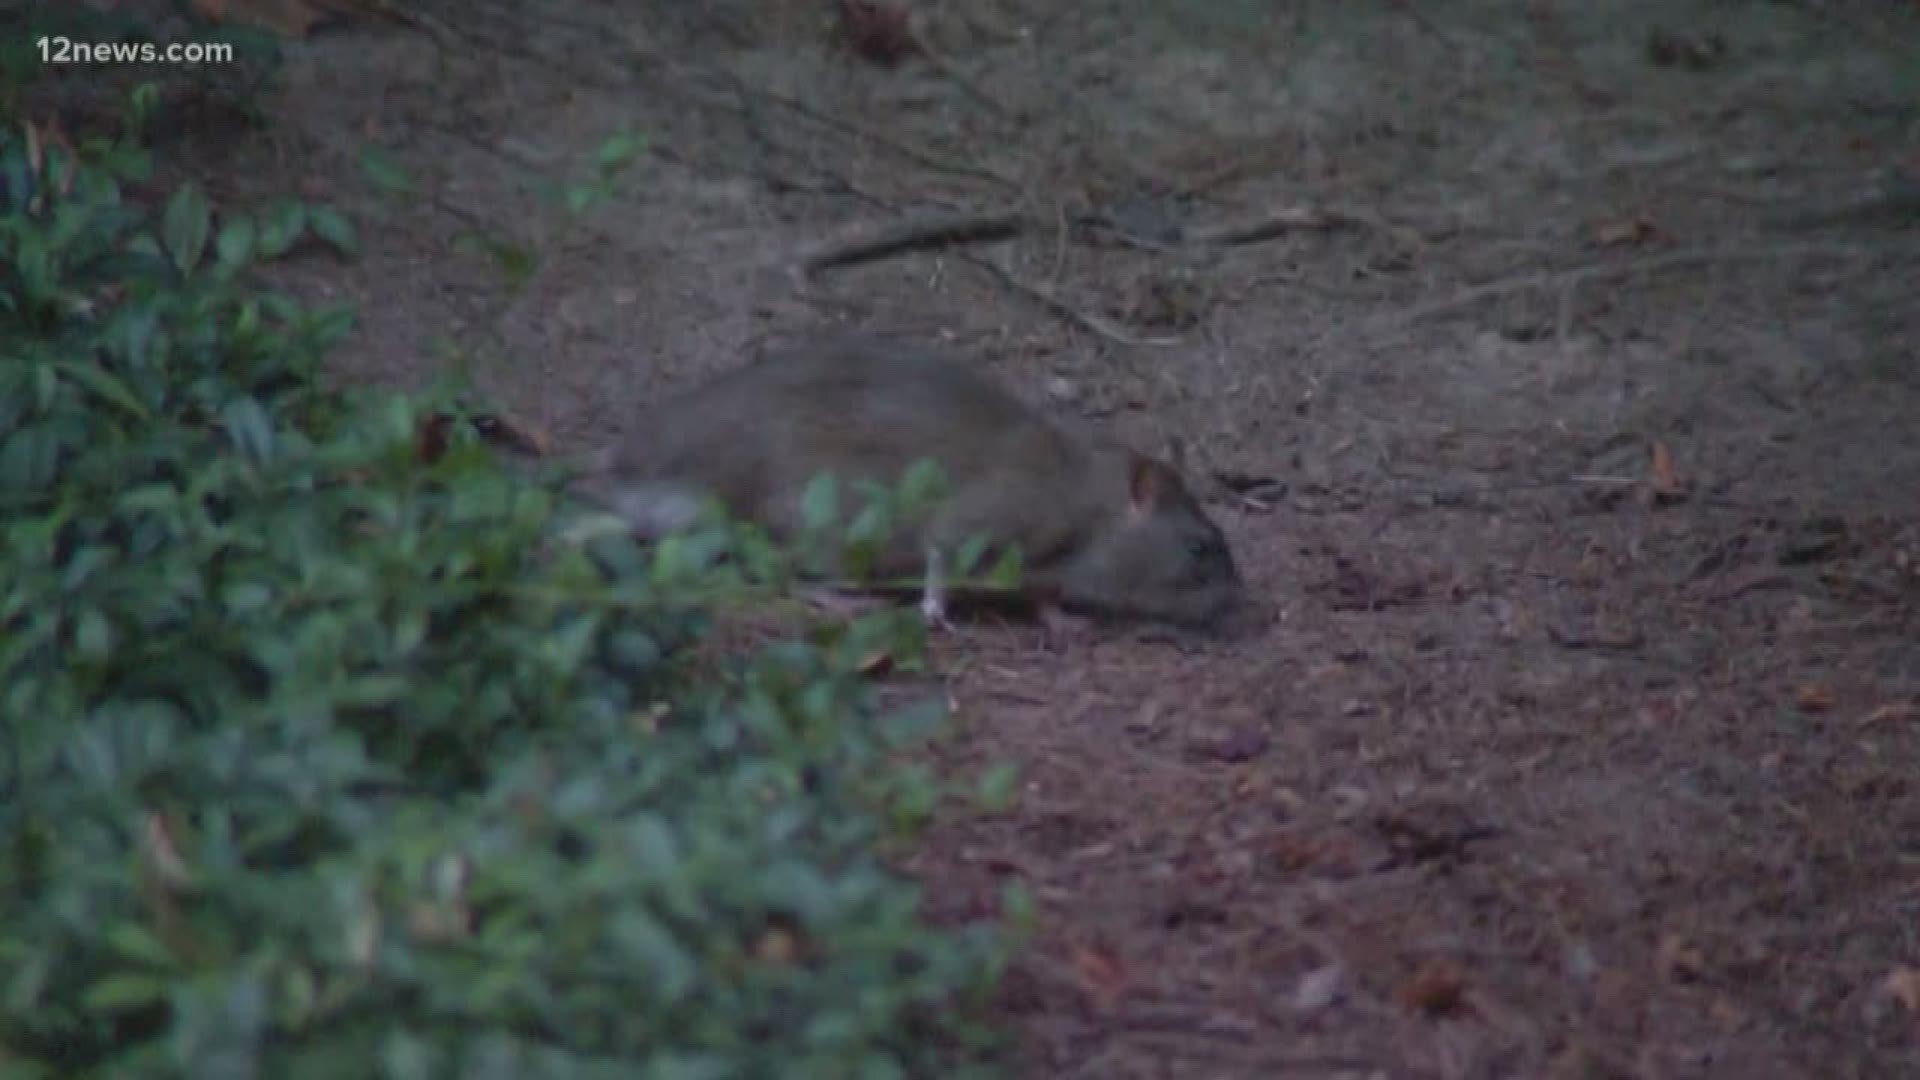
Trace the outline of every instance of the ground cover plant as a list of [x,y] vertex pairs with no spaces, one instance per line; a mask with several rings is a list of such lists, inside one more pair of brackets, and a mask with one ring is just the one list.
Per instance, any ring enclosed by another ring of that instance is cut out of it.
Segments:
[[986,1062],[987,1034],[963,1018],[990,984],[1002,947],[996,930],[926,926],[915,893],[880,857],[932,805],[933,783],[892,758],[940,718],[929,705],[881,708],[861,674],[878,652],[910,656],[914,635],[893,615],[736,653],[701,649],[714,597],[780,580],[780,556],[724,524],[645,552],[618,536],[561,532],[554,491],[511,470],[452,416],[459,398],[327,388],[317,371],[353,312],[307,307],[256,285],[249,268],[292,252],[354,247],[352,226],[333,210],[289,200],[218,209],[190,184],[146,206],[125,185],[146,175],[135,100],[125,136],[72,147],[22,124],[0,133],[0,862],[0,1073],[9,1076],[960,1076]]

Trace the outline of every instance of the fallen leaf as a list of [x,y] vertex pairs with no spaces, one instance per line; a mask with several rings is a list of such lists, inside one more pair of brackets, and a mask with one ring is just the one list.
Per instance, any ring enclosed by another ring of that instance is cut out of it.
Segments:
[[472,935],[472,911],[467,905],[457,902],[415,901],[409,908],[407,923],[410,934],[418,941],[432,943],[459,941]]
[[1677,982],[1689,982],[1697,980],[1706,972],[1707,965],[1704,953],[1692,942],[1677,934],[1670,934],[1663,937],[1656,950],[1655,967],[1665,979]]
[[1911,1013],[1920,1014],[1920,969],[1904,966],[1893,969],[1882,981],[1881,990]]
[[1869,726],[1894,723],[1905,723],[1920,719],[1920,709],[1912,702],[1890,702],[1874,708],[1859,721],[1860,726]]
[[1635,215],[1630,217],[1606,219],[1596,223],[1591,227],[1591,238],[1595,246],[1605,248],[1642,245],[1658,236],[1660,231],[1655,224],[1643,216]]
[[382,936],[382,921],[380,909],[370,902],[362,905],[346,931],[346,953],[356,967],[371,968],[378,953],[378,949]]
[[1082,945],[1075,947],[1070,961],[1083,989],[1103,1007],[1107,1006],[1126,989],[1129,979],[1119,960],[1110,952],[1098,946]]
[[1423,964],[1396,992],[1396,998],[1407,1010],[1429,1016],[1439,1016],[1459,1012],[1465,1005],[1466,977],[1452,962],[1442,958],[1433,958]]
[[1731,1032],[1744,1026],[1748,1021],[1748,1014],[1729,998],[1722,996],[1717,996],[1709,1007],[1709,1015],[1722,1030]]
[[1269,853],[1277,866],[1284,871],[1297,871],[1315,864],[1326,854],[1326,845],[1311,837],[1290,833],[1283,833],[1272,838],[1269,844]]
[[143,851],[150,865],[164,884],[172,888],[183,888],[193,884],[193,875],[179,851],[174,839],[171,823],[164,813],[150,811],[143,820]]
[[797,938],[785,929],[774,928],[763,933],[753,947],[754,956],[762,962],[776,966],[788,966],[795,960],[799,951]]
[[1834,705],[1834,695],[1832,690],[1823,684],[1809,683],[1800,686],[1795,692],[1795,702],[1798,708],[1805,712],[1824,712]]
[[1272,742],[1265,732],[1251,728],[1240,728],[1189,740],[1185,749],[1190,758],[1234,764],[1243,763],[1264,755]]
[[1317,1013],[1334,1003],[1340,997],[1345,979],[1344,969],[1338,963],[1331,963],[1311,971],[1301,978],[1294,990],[1292,1005],[1295,1012],[1305,1014]]
[[30,122],[24,125],[25,131],[27,164],[31,173],[36,174],[41,172],[44,162],[44,155],[39,128]]
[[1663,442],[1654,441],[1650,449],[1650,482],[1652,490],[1657,499],[1666,500],[1677,499],[1685,494],[1685,486],[1679,475],[1672,452]]

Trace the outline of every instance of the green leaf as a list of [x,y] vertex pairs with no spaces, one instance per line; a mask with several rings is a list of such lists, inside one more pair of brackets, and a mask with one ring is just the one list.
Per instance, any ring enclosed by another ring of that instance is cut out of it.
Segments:
[[53,363],[43,363],[35,366],[32,376],[33,382],[34,412],[44,414],[49,411],[57,397],[60,383],[57,366]]
[[888,505],[883,501],[876,500],[867,504],[856,516],[846,532],[849,543],[869,550],[877,550],[893,532],[893,519]]
[[123,972],[101,979],[88,988],[82,996],[82,1004],[89,1012],[110,1013],[130,1011],[164,1003],[171,990],[170,979],[142,973]]
[[537,255],[530,249],[503,239],[476,232],[466,232],[456,238],[455,245],[458,250],[481,253],[494,262],[506,278],[508,288],[513,291],[521,288],[537,266]]
[[905,766],[893,774],[891,816],[897,826],[912,829],[924,825],[937,805],[940,797],[940,786],[925,769],[919,766]]
[[118,508],[123,512],[169,512],[177,510],[182,500],[181,491],[171,483],[157,482],[140,485],[123,493],[118,500]]
[[134,420],[147,421],[151,414],[125,382],[110,372],[85,361],[57,361],[56,366],[65,376],[85,389],[128,414]]
[[58,469],[62,447],[58,430],[45,423],[17,429],[0,444],[0,491],[25,492],[39,491],[51,483]]
[[114,641],[112,624],[98,609],[89,608],[82,611],[76,619],[75,644],[80,656],[94,662],[104,661],[111,653]]
[[371,708],[389,705],[401,700],[405,697],[409,689],[408,681],[399,675],[367,675],[335,686],[334,695],[337,703],[346,707]]
[[222,227],[216,240],[217,261],[222,268],[230,272],[245,266],[253,256],[255,248],[255,227],[251,219],[239,218],[229,222]]
[[976,785],[976,797],[983,810],[992,813],[1000,813],[1010,808],[1017,793],[1020,775],[1018,767],[1008,761],[991,766],[980,777]]
[[241,582],[226,586],[221,593],[222,601],[229,614],[242,617],[264,610],[273,604],[275,597],[274,589],[264,584],[251,582]]
[[307,331],[312,337],[316,345],[324,348],[336,344],[352,330],[357,318],[357,312],[353,305],[344,303],[313,312],[308,317]]
[[839,479],[832,473],[824,472],[812,477],[803,492],[801,506],[803,528],[810,533],[823,532],[839,522]]
[[412,193],[414,186],[412,179],[394,156],[384,148],[369,143],[360,149],[359,165],[363,173],[374,186],[391,195]]
[[922,741],[934,734],[947,720],[949,716],[944,699],[937,697],[930,697],[893,710],[884,720],[884,731],[890,745],[899,746]]
[[946,494],[947,486],[945,470],[935,459],[922,458],[915,461],[905,470],[900,487],[900,496],[903,512],[916,513],[929,507]]
[[120,142],[113,145],[102,153],[98,160],[102,167],[112,176],[129,183],[143,183],[151,177],[153,166],[152,154],[141,146],[132,143]]
[[183,273],[191,272],[199,262],[204,252],[210,230],[211,212],[205,197],[196,185],[189,183],[177,190],[165,209],[162,225],[163,241],[175,267]]
[[538,255],[532,250],[524,246],[503,242],[492,245],[488,252],[502,271],[509,289],[516,292],[525,287],[538,265]]
[[1001,911],[1004,918],[1016,931],[1031,932],[1038,924],[1039,917],[1038,906],[1031,893],[1018,878],[1008,880],[1001,892]]
[[1023,557],[1017,546],[1010,546],[1002,553],[986,576],[988,584],[993,588],[1010,590],[1018,588],[1023,572]]
[[595,155],[595,161],[604,176],[623,167],[647,148],[649,142],[645,136],[631,132],[621,132],[607,138],[600,144]]
[[635,870],[645,878],[667,879],[684,872],[682,852],[672,827],[655,814],[639,814],[626,823],[622,851]]
[[662,648],[654,635],[635,629],[627,629],[614,634],[607,646],[608,658],[621,672],[632,675],[646,675],[660,664],[664,656]]
[[258,333],[261,327],[260,307],[257,301],[250,298],[241,304],[240,310],[233,320],[233,334],[236,339],[248,340]]
[[17,236],[12,255],[24,299],[31,305],[46,304],[52,297],[56,289],[52,260],[43,237],[32,232]]
[[393,1031],[386,1037],[379,1052],[381,1075],[386,1080],[429,1080],[437,1074],[436,1067],[437,1054],[434,1045],[428,1040],[409,1031]]
[[355,255],[358,251],[357,237],[351,224],[335,210],[327,207],[316,207],[307,210],[307,224],[315,236],[333,247],[343,255]]
[[967,578],[972,576],[977,569],[991,541],[986,535],[977,533],[964,539],[957,549],[952,568],[953,576],[957,578]]
[[571,672],[578,668],[592,644],[601,620],[597,614],[590,614],[572,620],[554,629],[543,639],[541,656],[558,671]]
[[293,247],[307,227],[307,210],[301,203],[290,199],[282,199],[274,204],[262,217],[258,233],[257,252],[260,258],[268,260],[279,258]]
[[275,450],[275,435],[273,423],[264,408],[252,397],[242,396],[229,401],[221,413],[222,425],[229,439],[239,451],[256,464],[264,464],[273,458]]
[[719,1055],[707,1054],[703,1055],[668,1052],[649,1053],[644,1076],[647,1080],[721,1080],[740,1075],[742,1071],[739,1065]]
[[152,259],[157,262],[163,260],[163,253],[158,240],[146,233],[142,233],[129,239],[125,245],[125,250],[128,254]]
[[176,963],[172,952],[147,928],[137,923],[126,921],[113,923],[105,933],[105,940],[115,954],[125,959],[164,969],[173,967]]
[[159,85],[151,80],[137,85],[129,95],[126,109],[123,117],[124,131],[131,142],[144,132],[149,121],[159,106],[161,93]]

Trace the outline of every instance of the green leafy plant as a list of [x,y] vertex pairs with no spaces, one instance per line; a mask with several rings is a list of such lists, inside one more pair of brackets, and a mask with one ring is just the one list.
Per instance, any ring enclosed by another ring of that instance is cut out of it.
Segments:
[[[900,648],[912,616],[890,615],[738,655],[700,648],[715,592],[785,574],[776,551],[724,522],[648,550],[617,534],[567,540],[552,491],[508,474],[475,438],[458,432],[439,455],[421,453],[421,425],[454,401],[324,388],[316,377],[326,350],[351,328],[351,315],[254,289],[245,270],[311,234],[336,242],[349,233],[323,209],[279,202],[254,215],[223,212],[189,186],[152,211],[124,202],[105,146],[83,160],[0,133],[0,808],[0,1070],[10,1076],[769,1077],[966,1076],[991,1063],[992,1034],[969,1020],[1005,955],[999,927],[929,928],[917,914],[916,889],[887,870],[875,851],[924,819],[940,785],[898,759],[940,721],[938,708],[881,711],[859,671],[877,643]],[[983,797],[1010,798],[1010,776],[986,781]]]

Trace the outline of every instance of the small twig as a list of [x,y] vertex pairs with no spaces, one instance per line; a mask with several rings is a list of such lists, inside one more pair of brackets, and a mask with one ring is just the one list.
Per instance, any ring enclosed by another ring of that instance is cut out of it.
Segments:
[[955,63],[932,45],[924,28],[916,25],[910,19],[908,32],[919,53],[937,70],[956,85],[963,93],[991,112],[1002,118],[1013,118],[1017,116],[1017,112],[989,93]]
[[909,251],[982,241],[1007,239],[1018,235],[1025,228],[1026,216],[1018,211],[1003,210],[990,212],[943,213],[867,228],[859,235],[828,242],[799,257],[797,264],[802,273],[808,274],[879,259]]
[[1417,25],[1445,47],[1455,51],[1460,51],[1459,43],[1409,0],[1390,0],[1390,6],[1406,15]]
[[1406,324],[1469,307],[1483,301],[1516,293],[1557,286],[1567,288],[1581,283],[1723,261],[1801,258],[1850,258],[1872,253],[1860,245],[1786,245],[1761,249],[1681,250],[1632,261],[1587,266],[1561,271],[1540,271],[1465,288],[1452,296],[1407,309],[1391,317],[1394,322]]
[[797,99],[763,87],[749,87],[743,82],[738,82],[740,89],[797,113],[820,125],[884,148],[934,170],[988,181],[1012,190],[1018,190],[1020,186],[1016,181],[985,168],[945,159],[931,152],[904,143],[866,127],[828,115]]
[[1189,243],[1226,246],[1262,242],[1294,231],[1332,229],[1371,226],[1375,223],[1358,214],[1330,208],[1290,207],[1274,211],[1254,220],[1199,228],[1183,231],[1182,239]]
[[1315,282],[1299,272],[1278,271],[1265,274],[1253,279],[1234,292],[1233,299],[1238,302],[1259,289],[1273,285],[1282,285],[1320,296],[1327,299],[1376,303],[1384,302],[1388,297],[1383,290],[1347,288]]
[[1836,205],[1776,214],[1767,219],[1769,225],[1784,229],[1810,229],[1849,225],[1868,226],[1879,225],[1896,226],[1920,220],[1920,177],[1901,177],[1884,185],[1872,194]]
[[1056,229],[1054,259],[1048,278],[1048,288],[1056,287],[1064,270],[1070,230],[1070,225],[1064,204],[1056,202],[1055,207]]
[[436,46],[446,52],[453,52],[457,36],[446,24],[423,12],[405,9],[388,0],[375,0],[375,2],[364,5],[362,10],[423,33],[433,39]]
[[1113,322],[1093,313],[1076,308],[1049,290],[1018,279],[1009,272],[988,260],[961,253],[960,258],[987,271],[1008,287],[1034,300],[1062,318],[1117,344],[1128,346],[1165,346],[1179,343],[1176,338],[1139,338],[1128,333]]
[[1546,636],[1552,644],[1568,650],[1629,651],[1640,648],[1645,642],[1645,634],[1634,628],[1621,633],[1590,633],[1584,630],[1563,628],[1550,623],[1546,627]]

